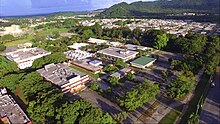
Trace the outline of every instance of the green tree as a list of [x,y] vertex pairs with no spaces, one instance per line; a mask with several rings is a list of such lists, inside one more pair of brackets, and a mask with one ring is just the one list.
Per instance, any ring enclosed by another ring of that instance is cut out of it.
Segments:
[[0,79],[0,84],[5,87],[6,87],[14,92],[15,92],[16,89],[19,84],[19,80],[21,79],[24,74],[22,73],[18,74],[8,74],[4,76],[1,78]]
[[119,68],[125,68],[129,66],[121,59],[116,59],[115,63],[115,67],[116,66]]
[[167,95],[172,98],[174,99],[175,98],[180,98],[186,95],[190,92],[191,92],[194,86],[195,86],[195,82],[194,79],[187,77],[183,75],[179,75],[176,80],[174,80],[168,85],[167,90]]
[[115,115],[114,116],[114,120],[118,121],[116,122],[119,123],[123,123],[123,121],[125,121],[128,115],[126,112],[121,112]]
[[101,110],[97,109],[93,109],[95,108],[91,109],[92,110],[88,111],[86,115],[80,119],[79,124],[87,124],[94,123],[94,122],[98,124],[114,124],[116,123],[108,113],[104,114],[103,114]]
[[143,84],[139,84],[136,88],[131,89],[130,91],[126,93],[123,99],[119,100],[121,106],[123,106],[129,111],[135,110],[137,108],[141,106],[143,106],[143,104],[152,100],[156,98],[155,97],[160,91],[158,85],[156,85],[150,82],[146,81],[145,80]]
[[153,40],[155,41],[154,48],[155,48],[159,50],[163,48],[164,47],[166,47],[168,40],[168,38],[166,34],[165,33],[161,35],[157,35],[155,39]]
[[110,77],[109,79],[109,83],[113,86],[117,86],[115,85],[119,84],[119,79],[116,77]]
[[199,115],[197,115],[193,113],[190,115],[188,122],[187,120],[187,123],[190,124],[199,124],[200,119]]
[[145,33],[144,38],[146,42],[146,44],[153,46],[155,48],[160,50],[161,49],[165,47],[166,47],[167,43],[169,40],[169,39],[166,32],[163,30],[156,30],[152,29],[154,30],[149,30]]
[[94,32],[90,29],[88,29],[83,32],[83,36],[87,39],[89,39],[91,37],[95,37],[95,36]]
[[97,23],[95,23],[94,27],[93,25],[94,31],[94,32],[96,35],[97,36],[99,37],[97,38],[101,38],[103,31],[101,25]]
[[6,48],[6,46],[2,44],[0,44],[0,51],[4,51]]
[[112,74],[118,71],[119,69],[117,67],[110,64],[108,64],[108,65],[104,67],[103,71],[105,71]]
[[2,76],[10,72],[17,72],[19,70],[16,63],[8,60],[4,57],[2,56],[0,56],[0,78],[4,77]]
[[60,52],[55,52],[57,53],[53,53],[45,57],[46,64],[47,63],[55,63],[55,64],[64,62],[66,59],[66,57],[64,53]]
[[46,64],[46,60],[45,62],[44,58],[40,58],[38,59],[37,59],[33,62],[32,67],[32,68],[37,69],[41,68]]
[[130,80],[134,80],[135,79],[135,75],[131,72],[129,72],[127,76],[127,79]]
[[90,89],[92,89],[94,91],[98,90],[99,88],[98,82],[94,82],[90,85]]

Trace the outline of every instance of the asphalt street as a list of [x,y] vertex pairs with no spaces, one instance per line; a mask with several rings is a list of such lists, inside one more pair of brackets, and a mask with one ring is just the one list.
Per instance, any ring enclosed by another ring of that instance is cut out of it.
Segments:
[[204,107],[201,113],[200,120],[201,123],[204,124],[220,124],[220,66],[218,66],[216,76],[214,80],[214,81],[216,85],[215,87],[211,88],[210,89],[208,96],[206,99]]

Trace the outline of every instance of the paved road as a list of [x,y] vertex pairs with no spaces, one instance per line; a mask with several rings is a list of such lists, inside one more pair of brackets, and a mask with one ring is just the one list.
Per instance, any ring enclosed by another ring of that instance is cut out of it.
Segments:
[[107,99],[103,97],[97,93],[91,90],[87,89],[88,90],[85,90],[81,93],[79,95],[80,97],[89,102],[93,105],[91,106],[97,107],[101,109],[105,112],[107,112],[112,115],[117,114],[122,111],[118,105]]
[[201,113],[201,123],[212,124],[220,124],[220,65],[217,69],[217,73],[214,81],[216,85],[215,87],[210,89],[209,93],[207,98],[203,109]]

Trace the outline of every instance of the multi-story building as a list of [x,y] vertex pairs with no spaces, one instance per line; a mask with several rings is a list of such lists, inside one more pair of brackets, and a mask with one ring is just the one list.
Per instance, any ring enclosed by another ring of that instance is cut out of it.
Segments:
[[47,65],[43,68],[36,71],[38,72],[47,80],[51,82],[57,86],[62,90],[62,92],[66,93],[68,92],[72,93],[76,93],[77,91],[82,90],[86,88],[85,84],[89,82],[90,81],[90,77],[89,76],[84,74],[69,67],[63,64],[51,64]]
[[46,51],[40,48],[25,48],[23,49],[18,49],[14,51],[6,53],[6,58],[17,63],[18,64],[18,68],[23,69],[28,68],[26,67],[31,67],[34,61],[35,60],[44,56],[46,56],[52,53],[47,51]]
[[99,54],[103,55],[105,58],[113,60],[120,59],[121,59],[125,62],[129,60],[134,59],[138,53],[139,52],[133,51],[132,51],[124,49],[114,47],[111,47],[104,49],[97,52]]
[[0,119],[3,123],[16,124],[29,124],[33,123],[31,121],[20,107],[12,97],[12,96],[7,94],[7,90],[5,89],[0,89]]

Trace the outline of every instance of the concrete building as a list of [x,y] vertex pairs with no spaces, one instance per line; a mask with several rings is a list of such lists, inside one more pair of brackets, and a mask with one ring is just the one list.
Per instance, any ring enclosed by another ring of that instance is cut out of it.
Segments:
[[16,124],[32,124],[32,122],[31,121],[20,107],[12,97],[12,96],[7,94],[7,90],[5,89],[0,89],[0,119],[3,123]]
[[86,43],[74,43],[73,45],[69,46],[68,47],[68,48],[76,50],[81,48],[82,47],[90,45]]
[[98,53],[104,55],[105,58],[113,60],[120,59],[121,59],[125,62],[129,60],[134,59],[138,53],[139,52],[127,50],[119,48],[114,47],[110,47],[105,49],[104,49],[97,52]]
[[89,43],[94,44],[98,44],[98,45],[106,43],[106,44],[110,41],[99,39],[93,38],[89,38],[88,44]]
[[143,56],[139,58],[131,62],[130,61],[131,66],[139,68],[141,68],[145,69],[145,67],[148,67],[152,65],[156,60],[157,59],[153,58],[147,56]]
[[77,60],[80,60],[94,56],[94,54],[84,51],[78,50],[70,50],[68,51],[63,53],[65,54],[67,59],[70,60],[75,60],[73,61]]
[[100,72],[101,72],[103,67],[99,65],[103,63],[102,62],[97,60],[86,59],[82,59],[84,60],[76,61],[72,62],[71,64],[75,65],[81,68],[91,72],[95,74],[99,73]]
[[85,84],[89,82],[90,81],[90,77],[89,76],[84,74],[69,67],[63,64],[51,64],[47,65],[43,68],[36,71],[38,72],[47,80],[51,82],[60,88],[62,92],[66,93],[68,92],[72,93],[76,93],[77,91],[82,90],[86,88]]
[[18,68],[23,69],[30,67],[31,67],[34,61],[35,60],[37,59],[48,55],[52,53],[47,51],[46,51],[40,48],[25,48],[23,49],[17,49],[17,50],[6,53],[6,58],[17,63],[18,64]]
[[138,50],[143,50],[144,51],[150,49],[148,47],[140,46],[131,44],[127,44],[124,46],[126,46],[128,50],[138,51],[136,50],[140,49]]

